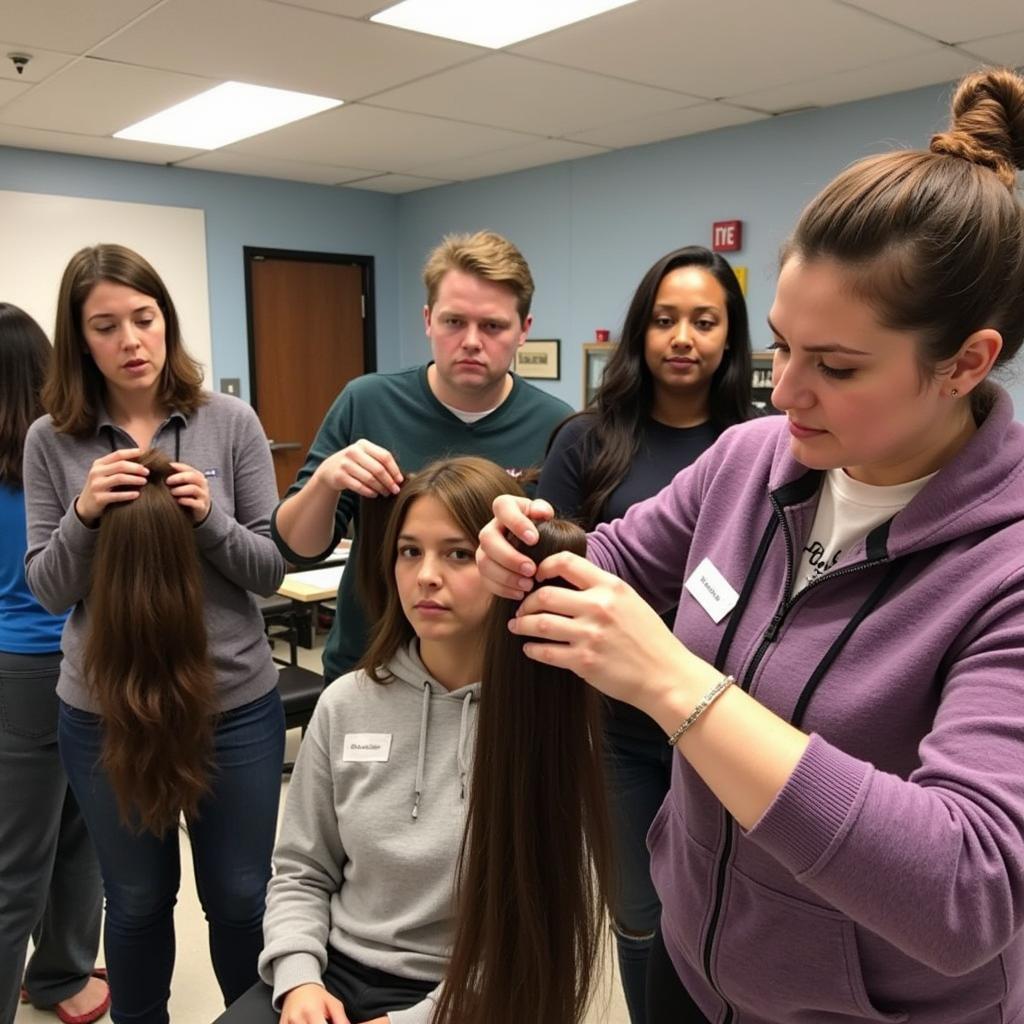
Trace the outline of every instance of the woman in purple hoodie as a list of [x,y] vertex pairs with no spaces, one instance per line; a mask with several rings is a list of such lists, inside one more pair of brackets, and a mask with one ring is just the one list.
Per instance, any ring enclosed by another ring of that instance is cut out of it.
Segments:
[[[1024,339],[1024,211],[1015,194],[1015,167],[1024,166],[1024,80],[1009,70],[987,70],[967,77],[955,92],[952,129],[933,138],[929,151],[891,153],[861,161],[838,176],[805,210],[784,252],[770,323],[776,342],[773,403],[785,414],[736,426],[661,493],[590,535],[586,560],[559,554],[536,567],[506,544],[502,526],[530,542],[547,505],[504,497],[481,537],[480,567],[497,594],[524,594],[536,578],[563,577],[578,589],[544,587],[528,597],[510,626],[536,660],[571,668],[604,693],[646,711],[676,747],[671,790],[647,837],[663,916],[647,982],[650,1024],[851,1024],[872,1020],[920,1024],[1019,1024],[1024,1021],[1024,428],[990,372],[1011,360]],[[673,633],[656,613],[679,602]]]

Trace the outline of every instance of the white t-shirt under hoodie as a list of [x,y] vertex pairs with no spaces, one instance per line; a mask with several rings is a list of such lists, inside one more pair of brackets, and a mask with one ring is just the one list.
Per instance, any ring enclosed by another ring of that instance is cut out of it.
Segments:
[[793,595],[797,594],[809,584],[832,569],[846,550],[876,527],[891,518],[908,505],[935,474],[900,484],[885,486],[866,484],[853,478],[842,468],[827,471],[822,487],[815,518],[794,580]]

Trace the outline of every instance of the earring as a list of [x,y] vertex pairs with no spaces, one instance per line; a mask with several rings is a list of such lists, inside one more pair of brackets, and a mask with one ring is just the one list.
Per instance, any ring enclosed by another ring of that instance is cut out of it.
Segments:
[[959,392],[957,388],[952,388],[950,392],[950,398],[956,398],[959,396]]

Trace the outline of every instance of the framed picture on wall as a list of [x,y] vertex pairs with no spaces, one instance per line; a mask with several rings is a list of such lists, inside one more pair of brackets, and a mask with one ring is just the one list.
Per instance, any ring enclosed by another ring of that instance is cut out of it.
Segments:
[[769,351],[754,351],[752,355],[752,372],[751,383],[753,404],[758,408],[769,413],[777,412],[771,403],[773,353]]
[[556,339],[532,339],[526,341],[516,352],[515,372],[525,378],[548,380],[560,380],[560,341]]
[[608,343],[589,343],[583,345],[583,408],[589,406],[600,383],[608,360],[615,349],[615,345]]

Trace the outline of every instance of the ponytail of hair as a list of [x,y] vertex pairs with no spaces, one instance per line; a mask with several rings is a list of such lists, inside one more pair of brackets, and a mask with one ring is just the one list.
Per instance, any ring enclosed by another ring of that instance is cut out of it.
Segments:
[[[534,1024],[579,1024],[590,1001],[603,945],[606,900],[612,876],[610,834],[605,792],[599,695],[573,673],[533,661],[523,654],[521,639],[508,632],[507,621],[515,614],[516,602],[496,598],[486,628],[486,649],[468,818],[458,872],[458,908],[454,948],[434,1019],[435,1024],[517,1024],[526,1018]],[[528,553],[536,562],[562,549],[585,555],[587,537],[577,525],[557,520],[537,525],[541,540]]]
[[201,798],[208,792],[216,706],[213,669],[208,655],[200,564],[190,513],[175,501],[164,481],[174,472],[164,454],[152,449],[137,460],[151,472],[137,499],[108,506],[101,517],[87,603],[88,629],[84,660],[85,676],[99,705],[103,723],[101,762],[115,795],[124,825],[160,836],[177,823],[180,814],[195,819]]

